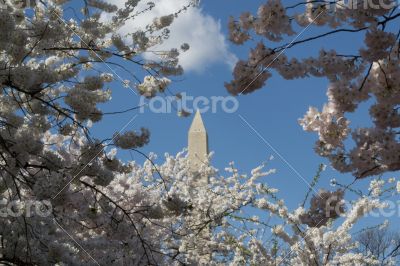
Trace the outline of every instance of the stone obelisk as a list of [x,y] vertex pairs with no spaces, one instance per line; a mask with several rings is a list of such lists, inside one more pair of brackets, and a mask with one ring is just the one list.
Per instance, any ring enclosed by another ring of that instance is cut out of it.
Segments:
[[[203,165],[208,163],[208,136],[200,113],[198,109],[194,117],[188,133],[188,155],[190,171],[193,175],[194,182],[193,185],[192,195],[195,199],[197,197],[197,193],[207,188],[208,182],[208,175],[199,173],[199,168]],[[202,247],[206,247],[210,241],[211,235],[211,231],[209,225],[200,232],[200,237],[196,243],[197,246]],[[205,253],[199,257],[198,265],[209,265],[211,260],[211,253],[209,254]],[[204,213],[200,211],[196,211],[196,207],[193,211],[194,218],[197,214],[199,220],[205,220]]]
[[[209,154],[208,147],[208,139],[207,132],[204,125],[200,112],[197,110],[189,130],[188,135],[188,154],[190,170],[194,173],[198,172],[200,166],[206,164],[208,160],[207,161],[208,152]],[[198,178],[203,182],[207,183],[209,179],[205,176],[199,176]]]

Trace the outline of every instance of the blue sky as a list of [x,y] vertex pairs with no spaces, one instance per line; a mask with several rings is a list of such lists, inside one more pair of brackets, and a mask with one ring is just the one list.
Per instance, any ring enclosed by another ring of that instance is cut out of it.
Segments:
[[[303,199],[308,187],[303,177],[307,182],[311,181],[320,163],[329,163],[314,153],[313,147],[317,136],[312,133],[304,132],[296,120],[303,116],[309,106],[321,107],[326,100],[327,81],[323,79],[310,78],[290,81],[284,80],[277,75],[267,81],[266,87],[249,95],[237,97],[239,108],[235,113],[207,112],[202,115],[208,132],[210,149],[215,152],[212,162],[216,168],[223,169],[230,161],[234,161],[240,170],[247,172],[268,159],[272,154],[275,158],[269,166],[277,169],[277,173],[268,177],[265,181],[270,185],[280,190],[279,195],[286,199],[287,204],[294,209]],[[137,117],[126,129],[150,128],[151,133],[151,142],[141,150],[146,153],[155,152],[161,160],[164,153],[175,154],[187,146],[187,133],[193,116],[186,118],[178,117],[175,112],[168,114],[157,114],[145,109],[144,113],[135,112],[114,116],[109,116],[93,128],[94,135],[108,139],[114,132],[118,131],[137,113]],[[221,60],[201,61],[201,66],[192,67],[181,77],[177,77],[170,87],[172,92],[183,92],[192,96],[229,96],[223,84],[231,80],[231,68],[225,54],[221,53]],[[208,0],[201,3],[201,15],[210,16],[221,25],[221,34],[227,34],[227,22],[230,15],[237,17],[244,11],[248,10],[254,12],[262,1],[221,0],[215,1]],[[362,37],[352,34],[342,34],[291,49],[287,54],[291,56],[304,57],[317,54],[320,48],[336,48],[345,53],[350,53],[360,47],[352,44],[361,43]],[[126,109],[138,105],[139,97],[115,81],[111,87],[113,91],[113,100],[104,106],[105,110],[113,111]],[[329,188],[329,179],[335,178],[342,183],[347,184],[353,180],[351,176],[340,174],[328,166],[322,177],[318,187]],[[350,116],[353,126],[364,126],[369,124],[367,109],[362,107],[357,114]],[[246,58],[249,46],[237,47],[226,41],[227,48],[226,53],[234,55],[239,58]],[[254,128],[286,161],[285,163],[238,115],[246,119]],[[299,39],[312,35],[322,29],[310,28]],[[212,41],[205,39],[201,46],[213,46]],[[365,187],[369,180],[360,180],[358,186]],[[133,154],[135,160],[144,161],[140,154]],[[130,154],[121,151],[120,156],[130,159]],[[285,39],[285,43],[292,40],[292,36]],[[266,42],[267,45],[276,45]],[[395,172],[392,176],[398,177]]]

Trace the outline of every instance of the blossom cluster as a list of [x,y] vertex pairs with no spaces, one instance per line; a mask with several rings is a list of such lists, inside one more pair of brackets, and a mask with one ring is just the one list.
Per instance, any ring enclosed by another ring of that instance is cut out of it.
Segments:
[[[333,167],[342,172],[350,172],[359,178],[400,169],[399,144],[398,132],[400,125],[400,115],[397,108],[400,103],[399,92],[400,63],[399,48],[398,21],[400,17],[397,1],[308,1],[286,6],[279,0],[270,0],[265,4],[260,6],[256,16],[245,11],[236,22],[232,17],[229,24],[231,42],[241,45],[247,41],[255,39],[251,30],[257,35],[265,38],[251,49],[247,60],[240,60],[236,65],[233,72],[233,80],[225,85],[228,91],[234,95],[250,93],[263,87],[270,77],[272,72],[276,72],[286,79],[294,79],[312,76],[326,78],[329,82],[327,90],[327,102],[320,111],[312,106],[299,122],[306,131],[316,132],[319,136],[314,149],[318,154],[329,159]],[[356,50],[353,54],[346,54],[338,47],[333,50],[320,49],[318,56],[289,58],[287,52],[290,48],[335,35],[342,32],[363,34],[364,42],[348,44]],[[373,125],[368,127],[352,126],[349,114],[358,111],[359,104],[369,105],[369,112]],[[273,47],[270,42],[280,42],[284,37],[292,34],[295,27],[300,27],[299,36],[303,31],[318,27],[322,27],[305,39],[296,38],[287,44]],[[344,145],[350,141],[355,145]]]
[[143,83],[139,84],[137,87],[139,91],[139,93],[147,98],[151,98],[155,96],[156,94],[160,92],[164,92],[166,88],[170,83],[171,81],[165,77],[160,79],[153,76],[145,76]]

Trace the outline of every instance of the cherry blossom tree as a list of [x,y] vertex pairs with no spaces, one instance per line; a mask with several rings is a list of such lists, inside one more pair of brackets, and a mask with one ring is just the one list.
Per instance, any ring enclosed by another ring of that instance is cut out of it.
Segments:
[[398,258],[400,255],[400,236],[398,232],[394,232],[387,229],[387,227],[379,228],[370,228],[363,230],[356,236],[356,240],[358,241],[359,245],[357,249],[365,254],[371,253],[380,261],[379,265],[393,265],[393,261],[398,264]]
[[[334,168],[342,172],[352,172],[356,179],[400,169],[400,148],[399,137],[400,115],[398,111],[399,99],[399,82],[400,72],[399,41],[400,31],[399,26],[400,14],[398,1],[385,0],[315,1],[310,0],[287,4],[280,0],[268,0],[260,6],[256,14],[245,12],[237,19],[231,18],[229,23],[230,39],[233,43],[240,45],[255,39],[263,39],[251,49],[247,60],[239,60],[233,72],[233,80],[225,85],[228,91],[234,95],[251,93],[262,88],[274,72],[286,79],[295,79],[309,77],[323,77],[329,81],[327,92],[328,101],[321,110],[311,106],[303,118],[299,120],[304,130],[319,133],[315,148],[316,152],[329,160]],[[348,47],[353,47],[354,54],[346,54],[338,47],[331,50],[321,49],[318,54],[307,57],[289,57],[285,53],[294,47],[306,45],[339,35],[348,38]],[[363,102],[369,102],[369,115],[374,125],[356,128],[352,127],[348,115],[357,111],[357,107]],[[303,31],[311,31],[316,28],[320,28],[310,37],[302,38]],[[355,145],[344,145],[350,138]],[[364,39],[354,36],[362,34]],[[292,40],[285,44],[283,40]]]
[[[160,60],[155,61],[143,60],[142,54],[168,37],[168,27],[178,14],[197,4],[195,0],[169,16],[157,18],[143,30],[135,31],[123,36],[118,33],[125,22],[153,8],[155,3],[149,2],[145,9],[138,9],[138,1],[130,0],[120,7],[98,0],[78,1],[0,1],[0,63],[0,150],[1,194],[2,206],[6,206],[1,221],[1,263],[11,263],[28,265],[73,264],[91,263],[95,261],[85,249],[96,250],[102,263],[129,261],[153,263],[162,255],[153,251],[162,249],[155,242],[150,245],[148,239],[144,239],[143,224],[131,216],[130,209],[122,208],[111,196],[107,196],[99,187],[108,187],[118,174],[123,175],[132,171],[130,166],[103,152],[106,147],[112,145],[122,149],[139,148],[149,142],[149,131],[144,128],[137,132],[116,133],[111,140],[98,140],[91,135],[90,126],[101,120],[103,116],[122,112],[104,113],[96,106],[111,99],[111,91],[106,85],[113,81],[129,88],[134,94],[150,97],[163,92],[170,82],[167,76],[180,75],[182,71],[177,58],[180,51],[188,50],[188,44],[183,44],[182,48],[159,53]],[[96,215],[99,203],[105,208],[110,204],[111,212],[101,218]],[[33,208],[43,216],[29,215]],[[78,242],[84,238],[87,245],[84,249]],[[121,240],[116,233],[127,233]],[[123,81],[121,72],[130,77]],[[152,239],[158,237],[154,232]]]
[[[275,173],[273,169],[267,170],[265,164],[253,169],[249,175],[240,173],[233,163],[221,172],[205,163],[198,172],[192,173],[185,151],[174,156],[167,155],[160,165],[154,163],[156,157],[151,153],[142,165],[132,162],[125,164],[118,160],[116,148],[98,157],[104,164],[104,169],[91,166],[56,197],[52,197],[60,183],[61,170],[49,167],[55,160],[59,163],[77,160],[82,156],[79,145],[69,145],[70,137],[49,133],[47,137],[48,143],[57,142],[61,149],[53,153],[53,161],[46,164],[40,174],[36,173],[31,179],[38,178],[32,189],[26,185],[19,185],[17,195],[13,194],[13,186],[5,187],[2,200],[9,203],[7,213],[2,212],[1,227],[2,245],[0,262],[11,265],[50,265],[57,264],[80,265],[126,265],[159,264],[173,265],[194,264],[219,264],[242,265],[247,263],[269,265],[321,265],[377,263],[377,259],[367,253],[355,251],[356,243],[352,238],[350,231],[356,222],[371,210],[385,208],[379,197],[383,195],[375,192],[373,197],[360,197],[346,210],[342,209],[344,191],[328,193],[324,191],[314,197],[309,210],[300,207],[290,212],[283,200],[277,197],[278,190],[271,187],[261,179]],[[199,187],[198,176],[209,176],[209,184]],[[339,216],[332,214],[335,209],[344,217],[336,227],[333,223]],[[109,168],[115,175],[105,182],[104,174]],[[373,186],[376,191],[383,191],[384,183],[380,182]],[[41,209],[29,209],[27,203],[34,201]],[[257,210],[258,215],[246,215],[251,210]],[[70,152],[60,152],[68,145]],[[13,182],[12,177],[4,180]],[[274,216],[278,221],[271,221]],[[86,137],[80,136],[82,142]]]
[[[180,173],[179,179],[165,180],[173,182],[169,194],[167,209],[172,207],[176,211],[177,206],[186,210],[186,215],[181,216],[179,236],[174,239],[174,245],[179,246],[179,256],[184,263],[192,263],[242,265],[250,264],[259,265],[375,265],[381,260],[372,253],[358,250],[359,242],[352,231],[359,220],[372,211],[377,212],[388,207],[383,199],[389,195],[400,192],[393,184],[393,180],[387,181],[375,179],[371,181],[369,193],[359,195],[354,201],[345,202],[344,196],[349,188],[340,188],[335,191],[321,190],[311,198],[308,209],[302,206],[290,211],[284,200],[279,198],[277,189],[270,187],[264,178],[274,173],[274,169],[266,170],[265,164],[253,169],[249,175],[243,174],[232,164],[225,170],[225,174],[205,164],[195,175],[187,171],[187,159],[180,154],[175,157],[167,157],[164,165],[159,167],[162,176],[177,176],[172,172],[164,173],[165,166]],[[197,175],[207,175],[210,181],[208,185],[198,186]],[[250,216],[246,213],[257,213]],[[393,261],[389,257],[388,262]]]

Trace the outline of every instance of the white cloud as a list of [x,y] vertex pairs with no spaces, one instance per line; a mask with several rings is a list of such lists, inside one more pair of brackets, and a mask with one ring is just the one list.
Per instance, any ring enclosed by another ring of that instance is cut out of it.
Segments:
[[[190,71],[201,72],[207,67],[217,63],[223,63],[232,68],[237,59],[233,54],[229,52],[225,37],[221,32],[221,24],[209,15],[205,14],[200,8],[189,8],[178,16],[169,28],[170,30],[170,37],[154,49],[159,50],[168,50],[172,48],[179,48],[183,43],[187,43],[191,46],[189,50],[181,53],[179,57],[180,63],[185,71]],[[190,1],[188,0],[154,0],[155,6],[152,10],[141,15],[130,21],[123,27],[122,32],[127,33],[139,28],[143,28],[152,22],[154,18],[174,13],[180,9]],[[142,0],[136,10],[140,10],[147,6],[147,1]],[[122,4],[124,0],[109,0],[110,2]],[[153,54],[147,53],[144,57],[153,58]]]

